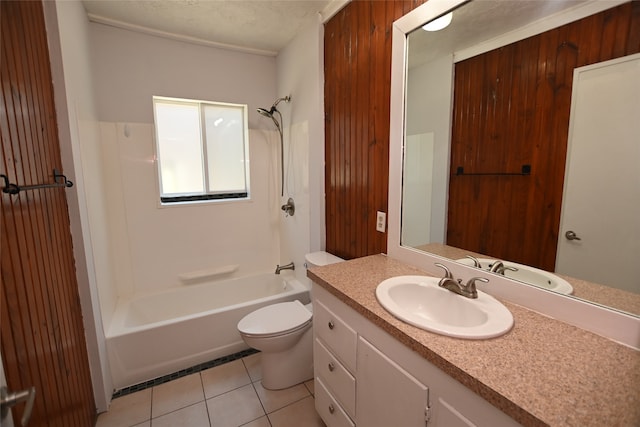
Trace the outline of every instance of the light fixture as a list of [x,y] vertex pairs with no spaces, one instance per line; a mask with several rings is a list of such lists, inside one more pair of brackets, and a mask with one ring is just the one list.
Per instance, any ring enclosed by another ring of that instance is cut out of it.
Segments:
[[452,12],[451,12],[438,18],[424,25],[422,28],[427,31],[438,31],[443,29],[447,27],[451,23],[452,19]]

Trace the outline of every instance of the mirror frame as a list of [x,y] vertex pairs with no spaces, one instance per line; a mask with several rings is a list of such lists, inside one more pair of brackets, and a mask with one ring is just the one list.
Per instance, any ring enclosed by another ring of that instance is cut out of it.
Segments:
[[[478,276],[478,270],[436,255],[401,245],[402,180],[406,103],[405,90],[407,55],[407,35],[426,23],[470,1],[468,0],[430,0],[393,23],[391,79],[390,114],[389,183],[387,252],[389,256],[432,273],[437,276],[441,275],[441,270],[433,265],[439,262],[447,266],[456,277],[466,281],[472,277]],[[640,350],[640,318],[596,304],[546,290],[504,277],[489,275],[490,283],[477,286],[482,290],[494,296],[520,305],[559,320]]]

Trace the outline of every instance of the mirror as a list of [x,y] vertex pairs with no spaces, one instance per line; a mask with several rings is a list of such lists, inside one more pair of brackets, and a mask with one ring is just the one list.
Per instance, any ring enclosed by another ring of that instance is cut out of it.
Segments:
[[[415,29],[407,37],[406,101],[401,224],[400,240],[402,245],[455,260],[461,259],[468,255],[519,262],[553,271],[555,262],[555,249],[551,260],[522,261],[523,254],[501,248],[486,254],[481,245],[476,245],[471,251],[445,243],[455,240],[447,229],[451,218],[448,212],[455,180],[472,180],[474,174],[483,177],[496,192],[482,193],[498,203],[531,184],[522,184],[535,176],[537,163],[517,148],[504,142],[483,149],[485,154],[468,148],[461,156],[474,157],[489,154],[480,160],[462,165],[451,164],[455,150],[450,143],[455,137],[454,94],[458,92],[455,85],[455,64],[479,57],[502,47],[629,2],[591,1],[508,1],[474,0],[454,9],[452,23],[442,31],[428,32],[421,28],[422,22],[416,22]],[[628,288],[622,290],[579,279],[580,272],[571,275],[556,273],[574,284],[573,296],[640,316],[640,275],[635,275],[633,281],[626,281]],[[527,231],[527,223],[517,220],[527,215],[515,215],[501,220],[499,229],[489,228],[480,221],[487,213],[459,208],[461,220],[472,228],[481,229],[485,238],[508,240],[511,235],[521,236],[538,233],[537,228]],[[559,224],[565,162],[562,154],[562,160],[548,168],[560,171],[559,191],[556,216]],[[505,186],[503,179],[492,175],[510,175],[513,183]],[[483,131],[493,135],[504,131],[495,128]],[[523,102],[513,95],[508,98],[511,103]],[[629,230],[638,230],[638,224],[629,224]],[[522,59],[510,58],[519,67]],[[572,145],[564,137],[565,150]],[[506,153],[514,153],[515,161],[508,158]],[[492,169],[506,164],[508,169]],[[492,102],[500,101],[494,92]],[[475,191],[479,191],[481,184],[474,184]],[[470,127],[473,121],[467,120],[464,124]],[[559,227],[556,223],[554,233],[558,235]],[[629,158],[637,158],[637,154],[629,154]],[[545,254],[550,251],[537,250]],[[545,188],[542,193],[551,192]]]

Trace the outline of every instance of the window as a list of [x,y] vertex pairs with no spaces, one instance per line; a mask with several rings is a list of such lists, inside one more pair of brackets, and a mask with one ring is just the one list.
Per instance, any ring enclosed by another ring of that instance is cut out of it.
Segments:
[[161,203],[187,202],[207,200],[248,198],[249,189],[247,111],[246,105],[157,97],[153,97],[156,134],[156,151],[158,166]]

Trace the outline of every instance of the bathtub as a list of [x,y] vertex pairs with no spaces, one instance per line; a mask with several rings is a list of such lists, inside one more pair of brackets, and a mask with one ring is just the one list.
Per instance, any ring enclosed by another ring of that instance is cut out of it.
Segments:
[[242,339],[237,330],[237,323],[247,314],[263,306],[279,302],[297,300],[307,304],[310,300],[309,290],[301,283],[291,276],[267,273],[258,275],[215,281],[201,284],[182,286],[152,294],[138,295],[118,301],[111,324],[106,335],[106,344],[114,389],[118,389],[139,383],[249,348]]

